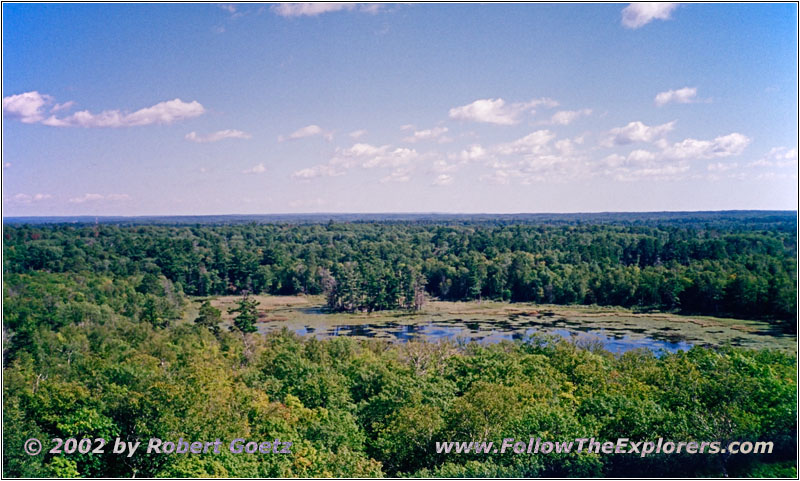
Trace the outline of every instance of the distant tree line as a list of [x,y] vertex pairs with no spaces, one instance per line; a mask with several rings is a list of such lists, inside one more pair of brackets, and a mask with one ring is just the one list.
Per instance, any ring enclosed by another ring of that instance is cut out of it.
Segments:
[[330,309],[349,311],[420,308],[424,295],[445,300],[499,299],[520,302],[611,305],[709,315],[775,320],[792,331],[796,323],[796,234],[791,221],[786,220],[762,231],[745,222],[716,229],[700,223],[677,226],[585,225],[495,225],[488,223],[441,225],[415,222],[283,225],[178,226],[74,226],[68,225],[6,226],[4,230],[4,270],[9,273],[48,272],[90,272],[113,276],[144,276],[136,291],[154,295],[163,291],[161,276],[178,292],[199,296],[243,293],[298,294],[326,294]]

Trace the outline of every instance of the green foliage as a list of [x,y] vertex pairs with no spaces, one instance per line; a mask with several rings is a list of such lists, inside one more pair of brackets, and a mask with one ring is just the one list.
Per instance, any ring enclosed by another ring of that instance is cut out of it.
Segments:
[[757,478],[797,478],[797,466],[795,462],[791,461],[784,461],[786,462],[770,463],[757,463],[743,476]]
[[4,231],[4,272],[9,273],[56,272],[93,273],[109,277],[139,276],[134,291],[151,299],[141,318],[158,326],[167,325],[170,317],[154,299],[173,296],[179,291],[198,296],[250,293],[293,294],[327,294],[329,308],[349,312],[420,308],[426,295],[446,300],[495,299],[563,304],[593,304],[680,311],[686,313],[771,320],[790,333],[796,331],[796,219],[755,213],[750,216],[689,216],[642,222],[622,219],[604,223],[530,224],[481,221],[432,224],[422,222],[274,225],[166,226],[5,226]]
[[[21,351],[5,370],[4,414],[5,476],[65,476],[77,473],[87,476],[249,476],[253,477],[418,475],[423,476],[648,476],[655,467],[666,476],[720,475],[722,467],[716,457],[635,457],[568,454],[539,456],[436,454],[435,442],[482,440],[500,442],[506,437],[563,440],[591,436],[613,440],[623,433],[634,438],[771,440],[777,443],[772,457],[739,456],[725,462],[730,475],[767,472],[760,462],[793,459],[796,440],[796,359],[778,352],[695,348],[690,351],[657,357],[643,350],[616,357],[600,351],[590,352],[567,343],[503,343],[489,346],[412,343],[391,346],[375,341],[301,339],[286,331],[253,339],[254,362],[240,365],[241,339],[221,331],[218,339],[205,327],[187,323],[161,329],[119,316],[101,322],[90,321],[78,330],[66,325],[54,333],[35,331],[36,352]],[[296,448],[291,456],[239,456],[228,454],[189,457],[135,455],[127,464],[110,455],[43,456],[39,466],[20,450],[24,439],[76,436],[139,438],[232,439],[245,433],[251,438],[291,440]]]
[[54,457],[47,467],[50,469],[50,477],[59,478],[76,478],[81,476],[77,469],[77,465],[76,461],[68,459],[64,457]]
[[[333,223],[323,225],[176,227],[100,225],[97,229],[72,226],[6,227],[4,241],[3,476],[8,477],[275,477],[486,476],[505,477],[796,476],[797,357],[776,351],[698,348],[659,357],[648,351],[632,351],[619,356],[550,339],[492,345],[407,343],[301,338],[287,331],[254,337],[257,303],[246,292],[327,294],[333,310],[417,309],[426,295],[449,299],[498,298],[541,302],[613,304],[766,317],[793,327],[796,289],[795,229],[763,230],[749,225],[560,225]],[[612,440],[623,435],[638,439],[774,441],[774,454],[717,456],[541,455],[436,454],[436,442],[542,438],[559,442],[585,436]],[[245,456],[232,454],[173,456],[139,453],[123,461],[115,454],[26,455],[22,443],[33,437],[43,440],[84,436],[131,441],[151,438],[229,441],[237,437],[294,442],[291,455]],[[219,330],[220,312],[206,301],[194,321],[182,321],[186,292],[199,295],[245,293],[232,311],[236,333]]]
[[195,323],[208,329],[213,334],[217,336],[221,330],[219,325],[222,320],[221,315],[221,311],[211,305],[209,300],[204,301],[199,310],[198,316],[194,321]]
[[257,308],[259,302],[249,297],[246,292],[237,303],[237,307],[228,309],[229,314],[237,314],[234,318],[234,328],[244,334],[256,332],[257,328],[255,324],[258,318]]

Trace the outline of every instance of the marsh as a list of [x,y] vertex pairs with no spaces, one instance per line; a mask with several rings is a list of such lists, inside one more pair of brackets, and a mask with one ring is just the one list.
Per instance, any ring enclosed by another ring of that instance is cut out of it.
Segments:
[[[365,339],[381,339],[393,342],[448,340],[458,342],[496,343],[505,340],[528,340],[543,336],[557,336],[585,346],[596,345],[616,354],[639,348],[672,352],[689,349],[695,345],[716,347],[728,344],[751,348],[773,348],[796,353],[796,335],[783,333],[768,322],[703,316],[686,316],[667,313],[638,313],[622,308],[587,306],[562,306],[488,301],[462,302],[431,301],[420,311],[385,311],[369,313],[333,313],[325,309],[324,297],[318,296],[278,296],[258,295],[259,313],[258,331],[263,334],[285,328],[302,336],[313,336],[320,339],[342,336]],[[232,320],[226,309],[233,306],[238,296],[220,296],[211,299],[211,304],[222,310],[225,330]],[[185,318],[191,320],[199,305],[199,298],[194,300]]]

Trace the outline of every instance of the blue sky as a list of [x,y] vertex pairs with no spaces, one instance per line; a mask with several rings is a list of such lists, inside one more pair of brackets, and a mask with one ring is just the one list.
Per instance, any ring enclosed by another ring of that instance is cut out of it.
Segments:
[[565,212],[797,208],[797,8],[795,4],[512,4],[501,5],[365,4],[7,4],[3,4],[3,215],[136,215],[328,212]]

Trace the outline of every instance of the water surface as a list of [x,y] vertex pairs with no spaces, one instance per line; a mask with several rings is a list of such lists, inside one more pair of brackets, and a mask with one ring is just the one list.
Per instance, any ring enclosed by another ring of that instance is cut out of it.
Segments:
[[[687,350],[694,346],[734,346],[777,349],[797,354],[797,339],[795,335],[781,332],[777,325],[762,321],[679,315],[668,313],[634,313],[625,309],[590,306],[570,306],[538,305],[526,303],[431,301],[419,312],[385,311],[370,313],[332,313],[324,309],[324,298],[309,296],[262,296],[256,296],[260,303],[258,329],[262,334],[286,328],[302,336],[312,336],[321,339],[343,336],[364,339],[379,339],[394,342],[450,340],[456,342],[496,343],[505,340],[526,340],[534,336],[544,335],[567,339],[580,345],[601,347],[611,352],[620,353],[639,348],[670,352]],[[239,299],[234,296],[221,296],[211,300],[213,305],[223,311],[224,323],[231,324],[232,316],[226,311]]]
[[312,335],[320,339],[342,336],[359,338],[384,339],[399,342],[415,340],[434,342],[441,340],[487,343],[496,343],[502,341],[526,340],[538,334],[554,335],[583,345],[598,344],[610,352],[619,353],[638,348],[648,348],[654,351],[664,350],[670,352],[691,349],[692,343],[677,337],[658,339],[627,331],[617,332],[607,329],[596,330],[564,327],[536,327],[490,321],[464,321],[459,319],[440,322],[429,321],[412,324],[402,324],[395,322],[388,322],[376,324],[338,324],[320,328],[307,325],[293,329],[295,333],[305,336]]

